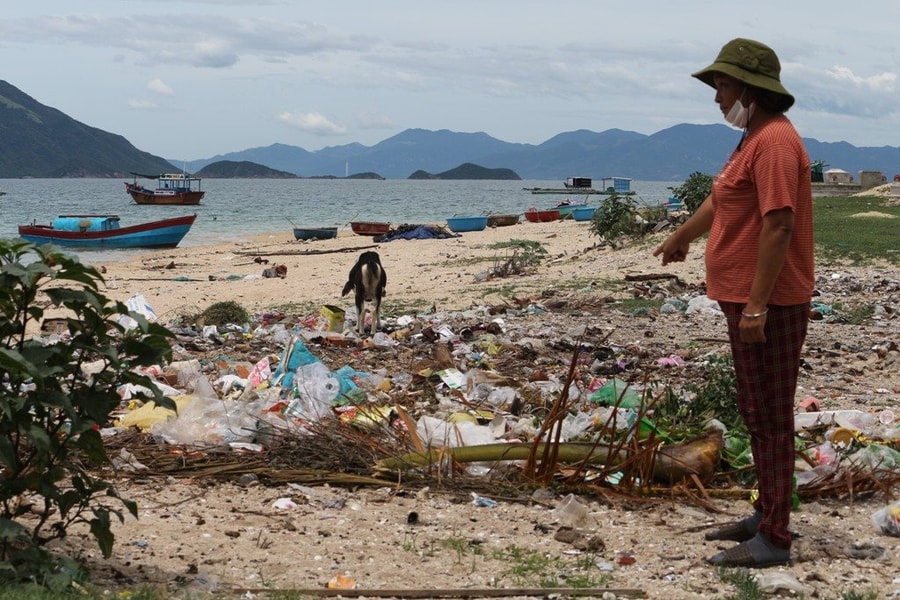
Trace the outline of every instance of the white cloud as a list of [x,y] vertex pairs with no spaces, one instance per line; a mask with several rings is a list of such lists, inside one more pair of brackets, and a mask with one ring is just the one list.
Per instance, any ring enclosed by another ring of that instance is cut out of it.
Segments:
[[879,73],[869,77],[862,77],[854,74],[850,68],[835,65],[828,74],[832,78],[841,82],[847,82],[859,87],[871,89],[872,91],[893,93],[894,92],[897,75],[889,72]]
[[151,110],[156,109],[158,105],[148,100],[144,99],[128,99],[128,106],[133,109],[140,110]]
[[318,112],[304,113],[297,113],[283,112],[276,116],[277,120],[290,126],[318,136],[327,136],[342,135],[347,133],[347,128],[331,121],[326,117]]
[[396,123],[388,116],[384,114],[371,112],[364,112],[356,115],[356,120],[359,128],[368,130],[373,129],[391,129],[397,127]]
[[174,90],[160,79],[156,78],[148,82],[147,89],[151,91],[162,95],[169,96],[174,96]]

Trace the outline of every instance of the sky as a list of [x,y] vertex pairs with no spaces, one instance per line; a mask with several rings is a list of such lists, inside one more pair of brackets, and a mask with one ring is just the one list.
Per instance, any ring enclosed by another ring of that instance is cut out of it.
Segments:
[[798,100],[788,115],[804,137],[863,146],[900,146],[900,33],[900,1],[873,0],[858,4],[828,0],[681,1],[663,0],[193,0],[17,0],[5,3],[0,19],[0,77],[40,102],[86,124],[124,137],[141,150],[172,160],[194,160],[279,143],[314,150],[356,142],[370,146],[410,128],[484,133],[507,142],[536,144],[567,131],[620,129],[649,135],[680,123],[723,123],[711,89],[689,75],[711,63],[725,43],[735,37],[751,37],[774,48],[782,63],[781,81]]

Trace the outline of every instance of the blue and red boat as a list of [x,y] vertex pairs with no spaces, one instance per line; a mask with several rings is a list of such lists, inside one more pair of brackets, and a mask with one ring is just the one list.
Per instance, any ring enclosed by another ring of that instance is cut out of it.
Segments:
[[37,244],[51,243],[58,246],[75,247],[86,249],[143,248],[175,248],[189,231],[195,220],[197,214],[147,222],[125,227],[120,226],[119,217],[115,215],[63,215],[56,217],[50,225],[31,224],[18,226],[19,237]]

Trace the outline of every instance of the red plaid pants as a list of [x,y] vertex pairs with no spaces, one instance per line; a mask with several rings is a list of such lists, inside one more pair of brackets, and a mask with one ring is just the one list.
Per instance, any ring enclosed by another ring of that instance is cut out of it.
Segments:
[[791,535],[788,528],[792,506],[793,477],[795,456],[794,403],[802,349],[806,335],[809,317],[809,304],[790,306],[769,306],[765,328],[766,343],[745,343],[740,341],[738,326],[744,304],[719,302],[726,316],[738,388],[737,395],[738,408],[751,437],[751,448],[757,475],[759,495],[754,507],[763,514],[759,529],[776,547],[791,548]]

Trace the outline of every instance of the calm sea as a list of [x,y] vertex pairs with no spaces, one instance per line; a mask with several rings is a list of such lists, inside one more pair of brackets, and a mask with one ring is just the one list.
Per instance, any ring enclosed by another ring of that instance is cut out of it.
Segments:
[[[302,226],[346,226],[352,221],[387,221],[394,224],[439,223],[451,216],[496,213],[522,213],[530,207],[551,208],[568,196],[532,194],[524,188],[542,187],[561,188],[561,181],[462,181],[306,179],[275,180],[261,179],[205,179],[201,184],[207,195],[199,206],[140,206],[133,203],[124,188],[124,180],[108,179],[0,179],[0,202],[4,217],[0,223],[0,238],[17,237],[17,225],[33,223],[49,224],[55,216],[66,214],[118,214],[122,226],[197,212],[198,218],[180,246],[186,247],[243,239],[245,235],[280,231],[291,232],[292,223]],[[681,182],[631,181],[638,203],[653,205],[665,201],[670,194],[669,187],[679,186]],[[95,260],[112,260],[107,255],[124,257],[141,251],[78,252]],[[603,196],[587,196],[589,203],[597,204]],[[573,201],[585,198],[571,195]]]

